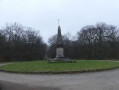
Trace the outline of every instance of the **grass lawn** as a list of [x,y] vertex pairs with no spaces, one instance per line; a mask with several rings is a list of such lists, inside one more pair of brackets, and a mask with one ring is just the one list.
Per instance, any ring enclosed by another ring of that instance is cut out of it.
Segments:
[[79,60],[81,61],[77,61],[77,63],[48,63],[48,61],[38,61],[22,62],[17,62],[10,64],[2,66],[0,66],[0,70],[19,72],[31,72],[35,73],[40,72],[48,72],[46,71],[50,72],[48,71],[55,72],[62,72],[67,71],[65,72],[71,71],[75,71],[90,70],[100,69],[107,68],[112,68],[117,67],[119,66],[119,62],[110,61],[106,61],[92,60]]

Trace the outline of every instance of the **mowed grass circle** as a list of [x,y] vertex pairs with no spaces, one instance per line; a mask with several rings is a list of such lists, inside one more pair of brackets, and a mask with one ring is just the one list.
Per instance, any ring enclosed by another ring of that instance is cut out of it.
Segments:
[[76,72],[80,71],[78,72],[84,71],[88,71],[108,69],[119,67],[119,62],[112,61],[92,60],[79,60],[75,63],[48,63],[48,61],[37,61],[21,62],[17,62],[1,66],[0,65],[0,70],[11,72],[24,73],[44,73],[42,72],[47,73],[45,72],[49,73],[47,72],[52,73],[73,72],[77,71]]

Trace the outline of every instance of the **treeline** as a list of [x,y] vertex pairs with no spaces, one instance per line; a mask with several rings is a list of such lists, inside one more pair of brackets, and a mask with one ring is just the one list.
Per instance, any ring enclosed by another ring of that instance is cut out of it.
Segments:
[[47,45],[43,42],[42,38],[38,32],[37,32],[33,29],[29,27],[26,27],[16,23],[12,24],[9,24],[5,26],[0,29],[0,61],[15,61],[30,60],[43,59],[45,55],[47,47]]
[[[98,23],[95,25],[91,25],[83,27],[79,32],[78,31],[76,36],[75,34],[75,39],[72,39],[72,37],[70,33],[63,35],[64,47],[64,56],[73,59],[119,59],[119,28],[116,26],[112,25],[108,25],[104,23]],[[56,47],[57,35],[53,35],[53,36],[49,38],[48,43],[49,41],[49,45],[46,44],[42,39],[42,38],[38,32],[32,28],[23,26],[19,24],[15,23],[13,24],[9,24],[5,26],[0,29],[0,61],[15,61],[34,60],[41,60],[45,58],[45,56],[52,58],[55,58],[56,54]]]
[[[83,27],[78,33],[77,31],[76,40],[74,40],[70,39],[71,35],[69,34],[63,35],[64,47],[64,54],[66,57],[78,59],[119,59],[119,28],[116,26],[112,25],[108,25],[104,23],[98,23],[95,25],[91,25]],[[53,36],[49,39],[49,48],[47,53],[48,57],[54,58],[55,56],[56,41],[57,36],[55,35]]]

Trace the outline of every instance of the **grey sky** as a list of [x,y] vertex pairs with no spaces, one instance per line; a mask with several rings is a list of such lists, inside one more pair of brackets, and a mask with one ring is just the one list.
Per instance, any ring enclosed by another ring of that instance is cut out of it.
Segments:
[[48,39],[48,38],[53,35],[57,33],[58,22],[58,18],[60,19],[60,23],[63,35],[64,34],[68,32],[69,32],[73,35],[75,35],[83,26],[88,25],[96,24],[98,22],[104,22],[108,24],[111,24],[119,26],[119,0],[0,0],[0,27],[5,25],[5,23],[10,23],[17,22],[23,25],[32,27],[33,28],[37,30],[40,30],[40,33],[46,43]]

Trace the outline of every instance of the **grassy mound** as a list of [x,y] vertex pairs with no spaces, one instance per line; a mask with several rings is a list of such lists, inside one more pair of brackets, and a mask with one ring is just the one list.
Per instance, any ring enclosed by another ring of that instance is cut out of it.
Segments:
[[23,62],[18,62],[10,64],[4,65],[5,66],[0,66],[0,70],[13,72],[24,73],[44,73],[42,72],[47,73],[58,73],[69,72],[73,72],[77,71],[75,72],[89,71],[102,70],[114,68],[119,67],[119,62],[110,61],[106,61],[92,60],[79,60],[81,61],[77,61],[77,63],[48,63],[48,61],[39,61]]

